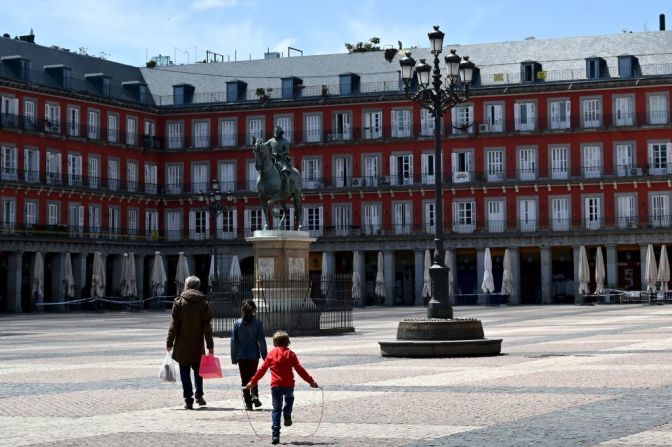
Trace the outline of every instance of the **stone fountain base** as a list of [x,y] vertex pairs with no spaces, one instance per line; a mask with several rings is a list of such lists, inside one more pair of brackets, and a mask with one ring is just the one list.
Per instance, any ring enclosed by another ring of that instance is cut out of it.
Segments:
[[488,356],[501,354],[501,339],[485,339],[481,321],[474,319],[426,319],[411,319],[403,320],[399,323],[396,341],[386,342],[379,342],[382,356],[387,357],[449,357],[472,356]]

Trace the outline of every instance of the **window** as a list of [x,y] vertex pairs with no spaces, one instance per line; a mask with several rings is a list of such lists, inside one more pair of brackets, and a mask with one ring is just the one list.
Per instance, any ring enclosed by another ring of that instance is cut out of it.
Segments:
[[651,203],[650,207],[651,219],[651,225],[655,227],[666,227],[670,226],[669,196],[664,194],[654,194],[650,196]]
[[338,156],[334,158],[334,186],[339,187],[349,186],[352,177],[350,170],[350,157]]
[[532,180],[536,179],[536,149],[530,148],[523,148],[518,150],[518,156],[519,178],[522,180]]
[[315,237],[322,236],[323,232],[323,210],[322,206],[316,206],[304,205],[303,213],[303,217],[304,221],[303,224],[304,230],[309,232],[310,236]]
[[601,197],[584,197],[584,214],[585,228],[590,230],[594,230],[602,228],[601,205]]
[[471,181],[472,171],[472,153],[469,151],[460,151],[451,153],[451,159],[453,179],[453,183],[462,183]]
[[475,202],[471,201],[461,201],[457,202],[453,202],[453,230],[457,233],[469,233],[475,231]]
[[129,208],[127,212],[127,223],[126,227],[128,236],[129,235],[133,236],[138,235],[138,231],[139,227],[138,220],[139,213],[138,209],[134,208]]
[[382,138],[383,133],[382,128],[382,119],[383,119],[381,111],[366,111],[363,116],[364,122],[363,126],[364,128],[364,139],[377,139]]
[[190,239],[193,240],[206,240],[209,236],[209,219],[208,212],[203,210],[191,210],[190,213],[189,223]]
[[551,198],[551,223],[553,231],[568,231],[570,227],[569,198]]
[[485,106],[486,110],[486,119],[484,131],[489,132],[504,132],[503,109],[503,104],[488,104]]
[[60,203],[51,203],[51,202],[47,204],[47,224],[50,226],[54,226],[60,223]]
[[569,176],[569,147],[551,147],[550,153],[551,163],[551,179],[567,179]]
[[126,145],[137,145],[138,138],[137,137],[138,130],[137,123],[137,118],[127,118],[126,127]]
[[78,107],[74,107],[70,106],[68,109],[68,135],[74,137],[80,137],[80,110]]
[[248,118],[248,144],[253,144],[257,139],[262,140],[264,139],[264,118]]
[[334,221],[333,223],[336,236],[345,236],[350,233],[351,221],[351,209],[350,205],[334,205]]
[[192,184],[191,193],[206,193],[210,191],[209,182],[209,165],[200,163],[198,164],[192,164]]
[[672,144],[668,143],[649,143],[648,148],[649,175],[662,175],[672,173],[672,164],[671,160]]
[[593,128],[601,126],[601,99],[597,98],[591,98],[589,99],[583,99],[581,105],[582,103],[582,110],[583,122],[582,124],[584,128]]
[[280,126],[284,132],[284,136],[288,141],[293,142],[293,120],[291,116],[283,116],[281,117],[276,117],[275,122],[275,126]]
[[168,149],[177,149],[182,148],[183,144],[183,127],[182,123],[168,123]]
[[435,184],[435,154],[431,153],[422,153],[421,156],[421,182],[424,184]]
[[395,203],[393,206],[393,216],[394,234],[409,234],[411,233],[413,218],[411,210],[411,203]]
[[237,123],[235,119],[225,119],[220,122],[221,141],[221,145],[226,147],[237,146]]
[[100,135],[100,125],[99,112],[90,110],[88,113],[88,118],[87,135],[89,139],[98,140]]
[[169,194],[178,194],[182,193],[183,171],[182,165],[167,165],[166,170],[166,189]]
[[371,155],[365,155],[363,158],[364,172],[363,170],[364,178],[364,185],[371,187],[378,185],[380,175],[379,164],[379,157]]
[[635,168],[634,157],[634,148],[632,143],[621,143],[616,145],[616,175],[621,176],[627,176],[635,174],[642,171]]
[[89,187],[96,190],[99,186],[100,172],[100,159],[97,157],[88,157],[88,173]]
[[113,190],[119,190],[119,176],[120,172],[119,165],[119,160],[113,159],[108,159],[108,189]]
[[18,127],[19,120],[18,109],[18,98],[6,96],[2,96],[0,99],[0,124],[4,127]]
[[316,158],[308,159],[304,158],[302,161],[302,173],[301,171],[303,187],[307,189],[315,189],[321,187],[321,160]]
[[413,185],[413,158],[412,154],[404,154],[402,155],[394,155],[390,156],[390,183],[393,185]]
[[108,230],[111,237],[115,237],[119,234],[121,226],[121,211],[119,207],[108,207]]
[[145,210],[145,237],[149,240],[158,240],[159,236],[159,227],[158,223],[159,215],[158,211],[154,210]]
[[668,114],[667,95],[650,95],[648,98],[648,104],[649,124],[655,125],[656,124],[666,124],[668,121]]
[[424,202],[424,212],[423,216],[424,220],[424,232],[432,235],[435,231],[436,216],[435,213],[435,202]]
[[505,176],[504,167],[504,150],[486,150],[486,171],[487,181],[500,181],[504,180]]
[[305,115],[305,122],[304,139],[306,143],[322,142],[322,116],[315,114]]
[[32,100],[24,100],[24,107],[23,111],[24,115],[24,127],[28,130],[32,130],[36,129],[37,121],[36,112],[37,108],[36,106],[36,102]]
[[155,123],[152,121],[146,120],[144,123],[144,136],[148,138],[152,138],[156,135],[155,130]]
[[246,209],[244,215],[245,235],[252,235],[254,231],[262,230],[265,222],[264,220],[263,213],[261,209]]
[[145,194],[158,194],[158,187],[157,189],[158,182],[158,167],[154,164],[145,164],[144,168],[144,172]]
[[411,136],[411,111],[407,109],[401,110],[392,110],[392,115],[391,119],[392,125],[392,138],[405,138]]
[[35,149],[25,149],[24,154],[24,159],[25,181],[29,183],[35,183],[39,182],[40,178],[39,151]]
[[237,209],[227,209],[222,213],[217,216],[217,238],[222,239],[235,239],[237,235]]
[[1,149],[0,170],[0,179],[5,180],[18,180],[18,162],[17,147],[12,147],[2,146]]
[[100,234],[101,228],[101,206],[91,205],[89,207],[89,233],[92,238],[98,238]]
[[82,156],[78,155],[68,154],[68,185],[73,186],[82,186],[83,182],[82,171]]
[[338,112],[333,114],[333,120],[332,133],[329,135],[330,141],[339,141],[350,140],[352,137],[352,133],[351,116],[349,112]]
[[551,117],[550,122],[550,129],[567,129],[571,127],[571,102],[568,100],[560,100],[556,101],[550,101],[550,113]]
[[209,121],[195,121],[193,124],[193,147],[198,148],[206,148],[210,146],[209,139]]
[[532,102],[519,102],[514,105],[514,111],[515,131],[531,131],[535,130],[536,118],[536,104]]
[[636,204],[636,195],[622,195],[617,197],[617,224],[618,228],[636,228],[638,223]]
[[24,220],[24,224],[28,227],[38,224],[37,207],[37,203],[33,201],[26,201],[24,204],[24,209],[25,213]]
[[47,152],[46,157],[46,176],[47,184],[61,184],[61,154],[57,152]]
[[519,219],[520,231],[527,232],[531,232],[536,231],[537,227],[537,204],[536,199],[521,199],[519,202]]
[[583,173],[584,177],[589,178],[597,178],[601,176],[602,167],[601,152],[601,146],[594,146],[583,146]]
[[73,236],[82,236],[84,229],[84,206],[77,204],[70,204],[68,208],[69,208],[68,220],[70,235]]
[[491,200],[486,202],[487,214],[488,227],[488,231],[492,233],[503,232],[505,228],[505,219],[504,215],[505,205],[503,200]]
[[363,215],[364,219],[363,223],[364,227],[364,234],[369,235],[376,234],[380,234],[382,229],[381,220],[381,205],[377,203],[365,203],[363,206]]
[[452,119],[452,135],[462,135],[474,132],[473,131],[473,106],[457,106],[452,109],[451,113]]
[[45,131],[51,133],[60,133],[60,105],[47,103],[45,106]]
[[15,228],[16,222],[16,200],[12,199],[2,199],[2,226],[3,230],[12,232]]
[[166,211],[166,238],[171,241],[180,240],[182,235],[182,211]]
[[[254,161],[248,161],[247,166],[247,191],[257,191],[257,182],[259,175],[256,169]],[[302,186],[305,187],[305,184]]]
[[631,96],[626,96],[622,97],[616,97],[614,101],[614,117],[613,124],[617,126],[632,126],[634,123],[634,98]]
[[219,164],[219,174],[218,178],[220,187],[220,191],[224,192],[224,193],[233,191],[237,190],[236,189],[235,163],[231,162],[224,162]]
[[137,161],[127,162],[127,189],[129,192],[133,192],[137,191],[138,187],[138,166]]
[[107,137],[107,141],[111,143],[115,143],[119,142],[119,117],[114,114],[108,114],[108,122]]

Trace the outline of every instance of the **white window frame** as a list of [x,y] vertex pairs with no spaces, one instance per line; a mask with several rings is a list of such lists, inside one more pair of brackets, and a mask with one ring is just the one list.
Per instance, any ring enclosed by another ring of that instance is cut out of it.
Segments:
[[304,141],[307,143],[316,143],[322,141],[322,114],[306,114],[305,117]]
[[571,101],[566,99],[554,100],[550,101],[550,129],[556,130],[559,129],[569,129],[571,126]]
[[181,194],[183,191],[183,180],[184,176],[183,169],[183,165],[179,164],[167,164],[166,167],[166,192],[169,194]]
[[68,154],[68,185],[73,186],[83,186],[83,156],[80,154]]
[[36,183],[40,181],[40,152],[38,149],[30,148],[26,148],[24,151],[24,178],[27,183]]
[[504,132],[504,105],[501,103],[486,103],[485,107],[486,127],[487,132],[495,133]]
[[392,134],[391,133],[392,138],[407,138],[412,136],[411,109],[393,109],[391,112]]
[[[633,174],[633,169],[635,169],[635,148],[633,143],[627,142],[616,143],[615,154],[615,168],[616,175],[620,177],[629,176]],[[641,172],[641,169],[634,172]]]
[[535,180],[537,177],[537,149],[528,147],[520,147],[517,152],[519,180]]
[[663,175],[672,173],[672,143],[658,142],[652,142],[648,144],[648,153],[649,175]]
[[581,98],[582,120],[582,128],[596,128],[602,126],[602,99],[600,98],[591,97],[591,98]]
[[622,194],[616,196],[617,228],[636,228],[638,225],[637,194]]
[[18,180],[18,151],[17,147],[11,146],[2,146],[0,149],[0,179],[4,180],[13,181]]
[[634,96],[616,96],[614,99],[614,113],[613,124],[616,126],[630,126],[634,125]]
[[364,132],[363,137],[368,140],[373,139],[379,139],[383,137],[383,114],[381,110],[373,110],[369,111],[365,111],[363,114],[363,128]]
[[534,131],[536,128],[536,103],[531,101],[522,101],[514,103],[514,121],[515,125],[514,129],[517,131]]
[[362,207],[363,211],[361,216],[363,217],[362,224],[364,227],[364,235],[371,235],[380,234],[382,230],[382,205],[379,203],[370,203],[365,202]]
[[167,210],[165,214],[166,214],[166,239],[173,241],[182,240],[182,228],[183,214],[181,210]]
[[399,202],[393,203],[393,218],[394,234],[400,235],[401,234],[411,234],[413,224],[412,203],[405,201],[406,202]]
[[308,189],[316,189],[321,187],[322,180],[321,175],[321,158],[303,158],[302,161],[302,172],[301,170],[303,188]]
[[474,116],[473,105],[461,105],[453,108],[451,112],[452,134],[455,135],[464,135],[474,133],[473,118]]
[[486,148],[485,152],[486,174],[486,178],[488,182],[494,182],[503,181],[505,178],[505,154],[503,149],[492,149]]
[[569,159],[570,155],[570,151],[568,146],[551,146],[550,148],[551,178],[557,180],[569,179],[570,161]]
[[192,123],[193,134],[192,139],[194,148],[202,149],[210,147],[210,120],[197,120]]
[[551,227],[553,231],[568,231],[570,228],[570,210],[569,205],[570,199],[567,197],[550,197],[551,223]]
[[667,124],[669,117],[668,96],[665,94],[650,94],[647,98],[649,124],[654,125]]
[[522,198],[518,200],[518,213],[519,227],[521,232],[533,232],[537,230],[538,218],[538,200],[535,198]]
[[405,154],[395,154],[390,156],[390,182],[392,186],[413,185],[414,181],[413,174],[413,153],[407,153]]
[[113,143],[119,143],[119,115],[112,113],[108,113],[107,139],[108,142]]
[[602,150],[601,146],[591,144],[582,146],[582,152],[583,178],[600,178],[602,174]]
[[184,136],[183,129],[183,122],[171,122],[167,124],[168,144],[168,149],[179,149],[183,147]]
[[67,106],[68,120],[68,136],[75,137],[80,137],[80,108],[75,106]]
[[134,146],[137,145],[138,137],[138,122],[137,118],[133,117],[127,117],[126,124],[126,144]]
[[495,233],[504,232],[506,225],[505,211],[506,209],[505,200],[502,199],[486,200],[486,211],[488,227],[488,231],[491,233]]
[[144,189],[146,194],[158,194],[158,165],[151,163],[144,163]]
[[227,118],[220,121],[220,144],[224,147],[233,147],[237,145],[237,120],[234,118]]
[[472,200],[461,200],[453,202],[453,231],[457,233],[471,233],[475,231],[476,227],[476,202]]
[[583,204],[584,228],[590,230],[596,230],[602,228],[603,224],[602,196],[585,196],[583,199]]

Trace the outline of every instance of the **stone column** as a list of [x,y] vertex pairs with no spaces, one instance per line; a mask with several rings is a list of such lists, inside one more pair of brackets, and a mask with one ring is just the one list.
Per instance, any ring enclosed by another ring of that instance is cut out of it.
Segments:
[[74,299],[80,299],[86,296],[90,296],[90,290],[86,290],[85,288],[87,280],[86,275],[86,253],[71,254],[71,259],[73,266],[73,276],[75,284],[75,288]]
[[385,296],[385,304],[390,306],[395,305],[395,294],[396,290],[395,283],[395,279],[396,275],[395,270],[395,258],[394,251],[383,251],[384,261],[384,270]]
[[606,269],[607,279],[606,283],[608,288],[618,288],[618,283],[617,252],[617,248],[615,244],[607,244],[606,247]]
[[552,282],[552,264],[551,249],[546,246],[542,246],[540,250],[541,278],[541,300],[542,304],[552,304],[552,292],[551,288]]
[[574,279],[574,284],[575,304],[583,304],[583,299],[582,295],[578,293],[580,283],[579,276],[579,266],[581,257],[580,256],[580,246],[572,246],[573,253]]
[[10,312],[14,312],[18,313],[22,312],[21,286],[22,282],[22,270],[23,252],[15,252],[9,254],[7,266],[7,294],[7,310]]
[[425,297],[422,296],[422,292],[424,284],[424,254],[425,250],[415,250],[414,255],[415,268],[414,271],[415,284],[414,291],[414,305],[419,306],[424,305],[424,301]]
[[484,274],[485,270],[484,265],[485,253],[485,249],[480,248],[476,250],[476,259],[477,267],[476,265],[477,277],[477,283],[476,292],[477,296],[476,305],[486,305],[486,296],[483,292],[481,288],[483,281]]
[[640,290],[647,290],[646,273],[646,260],[648,248],[648,244],[641,244],[640,247],[640,265],[641,285]]
[[112,264],[112,274],[110,278],[106,278],[107,284],[108,285],[107,289],[111,291],[111,295],[117,297],[121,297],[121,284],[123,264],[125,260],[125,256],[122,254],[115,254],[113,255],[109,255],[110,260]]
[[357,256],[357,263],[359,267],[358,272],[360,283],[361,294],[354,304],[358,306],[363,306],[365,302],[365,251],[355,251],[353,255],[353,267],[354,265],[354,256]]
[[[144,284],[144,269],[145,255],[139,255],[135,254],[136,277],[137,299],[145,299]],[[141,309],[145,306],[141,305],[138,307]]]
[[[52,269],[51,284],[49,285],[45,284],[45,302],[64,302],[64,287],[63,280],[65,276],[65,253],[50,253]],[[45,309],[62,311],[65,309],[64,305],[58,305],[54,306],[49,306]],[[47,253],[44,256],[46,262]]]
[[520,254],[518,248],[509,248],[509,251],[511,263],[513,286],[513,293],[509,297],[509,304],[519,305],[521,301],[521,284],[520,261]]

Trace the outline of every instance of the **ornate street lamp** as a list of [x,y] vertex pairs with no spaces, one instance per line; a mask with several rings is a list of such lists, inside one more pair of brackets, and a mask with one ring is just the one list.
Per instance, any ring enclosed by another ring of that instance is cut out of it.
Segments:
[[[215,240],[217,228],[216,222],[219,215],[229,211],[229,207],[221,203],[222,197],[219,184],[217,180],[213,178],[211,185],[210,192],[207,194],[201,191],[197,197],[198,201],[205,204],[203,210],[208,212],[210,216],[214,217],[215,223]],[[217,285],[219,278],[218,256],[217,249],[217,243],[216,239],[213,248],[215,277],[213,283],[213,298],[215,295],[216,285]],[[226,192],[226,198],[227,202],[231,202],[234,199],[230,192]]]
[[[422,59],[418,65],[409,53],[399,61],[401,68],[401,75],[404,82],[406,96],[417,102],[434,116],[435,155],[434,159],[435,187],[435,247],[433,264],[430,268],[432,287],[432,296],[427,309],[427,318],[453,318],[453,313],[449,300],[448,267],[444,264],[443,227],[443,206],[442,189],[443,185],[441,157],[441,123],[446,111],[467,100],[475,66],[467,57],[461,58],[454,50],[450,50],[450,55],[445,56],[446,72],[445,82],[442,78],[439,55],[442,53],[444,33],[439,30],[439,26],[434,26],[432,31],[428,33],[433,59],[433,68]],[[419,87],[415,93],[411,95],[411,84],[414,71]]]

